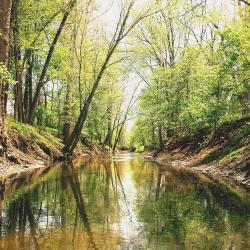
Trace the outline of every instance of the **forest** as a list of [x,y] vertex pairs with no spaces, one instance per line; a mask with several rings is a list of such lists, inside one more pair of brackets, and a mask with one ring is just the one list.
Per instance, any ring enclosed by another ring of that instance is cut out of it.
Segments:
[[250,32],[250,0],[0,0],[0,249],[62,249],[62,245],[67,249],[224,249],[250,249]]
[[[249,117],[250,109],[250,86],[249,82],[250,72],[249,46],[250,30],[249,26],[250,12],[249,3],[245,1],[185,1],[178,0],[168,1],[116,1],[112,4],[107,1],[61,1],[1,0],[1,38],[0,42],[1,54],[1,109],[0,113],[1,141],[1,155],[8,154],[8,136],[6,131],[9,119],[36,126],[56,129],[63,138],[64,147],[62,151],[72,154],[79,141],[94,141],[111,149],[114,153],[118,147],[152,148],[163,148],[167,139],[186,133],[195,132],[206,127],[216,130],[223,123]],[[126,127],[129,120],[132,127],[129,131]]]

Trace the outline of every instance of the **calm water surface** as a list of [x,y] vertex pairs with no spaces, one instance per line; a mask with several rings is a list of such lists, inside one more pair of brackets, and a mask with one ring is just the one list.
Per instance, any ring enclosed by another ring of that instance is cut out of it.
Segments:
[[154,163],[132,154],[121,154],[113,159],[97,158],[86,158],[70,163],[63,163],[40,173],[10,180],[1,196],[0,241],[0,249],[73,249],[174,249],[250,249],[250,204],[248,195],[242,190],[231,186],[221,181],[213,181],[195,172],[185,169],[163,168]]

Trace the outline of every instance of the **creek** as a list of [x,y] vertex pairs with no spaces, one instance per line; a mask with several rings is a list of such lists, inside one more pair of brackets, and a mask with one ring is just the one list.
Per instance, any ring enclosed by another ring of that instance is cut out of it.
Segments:
[[1,196],[0,241],[0,249],[54,249],[148,249],[246,249],[250,249],[250,201],[248,193],[221,180],[212,180],[200,173],[189,169],[183,168],[164,167],[137,154],[123,153],[113,158],[103,157],[85,157],[70,163],[61,163],[42,171],[39,175],[23,176],[12,181],[9,188],[4,191]]

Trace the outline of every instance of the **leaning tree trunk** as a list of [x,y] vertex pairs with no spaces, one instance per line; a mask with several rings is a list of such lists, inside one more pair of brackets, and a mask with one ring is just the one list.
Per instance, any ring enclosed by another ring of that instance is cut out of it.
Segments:
[[75,126],[68,140],[63,149],[63,150],[67,155],[71,156],[80,138],[81,133],[88,114],[91,103],[97,89],[104,73],[111,58],[115,50],[119,43],[120,42],[116,42],[115,44],[109,52],[104,62],[96,79],[91,90],[85,103],[81,111]]
[[46,59],[40,76],[35,90],[33,99],[31,104],[29,113],[28,118],[28,122],[29,124],[33,124],[35,116],[36,107],[37,107],[41,92],[42,89],[45,83],[45,81],[44,80],[48,70],[52,56],[53,56],[54,50],[57,43],[64,27],[69,16],[72,10],[76,3],[76,0],[72,0],[70,3],[68,8],[64,14],[60,24],[53,40],[50,46],[48,54]]
[[123,122],[121,126],[118,130],[118,133],[115,139],[114,144],[112,149],[112,153],[115,154],[118,143],[120,139],[121,135],[125,122],[124,120],[124,124]]
[[132,0],[129,1],[127,10],[123,9],[120,14],[120,18],[117,24],[115,33],[114,34],[109,45],[109,48],[105,59],[99,71],[88,96],[81,111],[75,126],[69,138],[68,142],[64,146],[63,150],[69,157],[73,152],[78,142],[85,122],[90,108],[91,103],[96,91],[103,76],[108,66],[113,64],[108,65],[116,49],[120,43],[140,21],[148,15],[146,15],[143,17],[141,16],[126,29],[127,22],[129,18],[133,5],[136,3]]
[[[8,60],[8,56],[10,31],[10,21],[11,9],[12,1],[10,0],[1,0],[0,3],[0,63],[7,67]],[[4,80],[2,75],[0,75],[0,147],[1,147],[0,151],[0,155],[5,155],[5,154],[7,150],[7,138],[5,128],[5,91],[6,81]]]
[[[64,114],[65,118],[63,131],[64,137],[64,144],[68,144],[67,143],[69,140],[70,135],[72,131],[72,98],[73,100],[72,91],[72,86],[71,86],[74,81],[74,77],[73,76],[70,72],[67,80],[66,91],[66,97]],[[72,37],[71,35],[72,42],[70,51],[70,55],[69,60],[72,68],[74,68],[74,51],[76,47],[77,29],[76,25],[74,23],[74,27],[72,31]]]

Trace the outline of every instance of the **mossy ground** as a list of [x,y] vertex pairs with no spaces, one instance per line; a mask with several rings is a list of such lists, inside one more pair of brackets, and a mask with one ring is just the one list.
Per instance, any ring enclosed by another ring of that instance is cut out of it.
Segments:
[[[6,157],[0,157],[0,177],[2,177],[27,171],[49,165],[55,161],[64,159],[64,155],[62,151],[64,145],[63,145],[61,133],[58,130],[44,127],[32,126],[28,124],[20,123],[13,119],[7,117],[6,123],[8,138],[8,152]],[[74,153],[74,157],[85,155],[96,155],[107,154],[107,151],[101,146],[94,142],[89,141],[88,143],[84,145],[80,142],[76,148]]]
[[41,158],[54,157],[59,157],[61,154],[61,150],[63,146],[61,138],[58,135],[58,131],[53,129],[47,128],[36,127],[26,124],[20,123],[12,119],[7,119],[7,123],[9,130],[8,135],[9,133],[9,141],[10,145],[17,147],[17,149],[23,151],[24,153],[31,154],[31,153],[39,155]]

